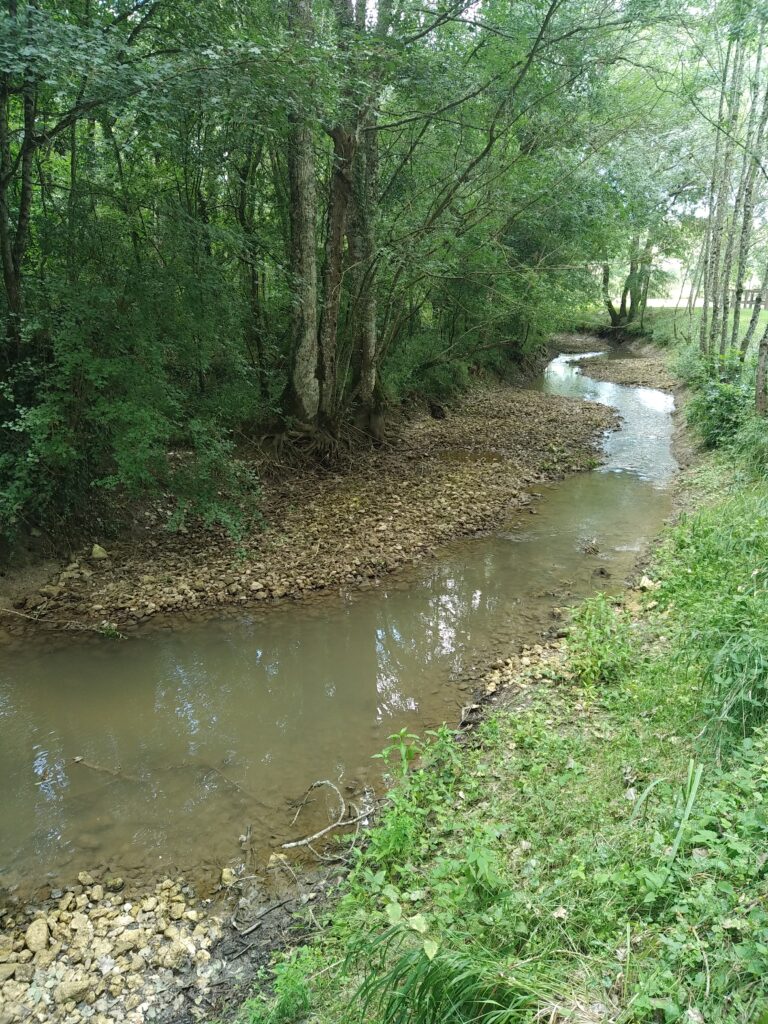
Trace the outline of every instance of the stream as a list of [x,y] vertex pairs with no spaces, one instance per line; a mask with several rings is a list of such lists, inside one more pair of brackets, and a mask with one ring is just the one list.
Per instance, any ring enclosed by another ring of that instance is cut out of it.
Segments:
[[671,508],[670,483],[677,469],[671,450],[673,398],[658,390],[593,381],[588,375],[588,355],[563,355],[549,363],[540,386],[548,392],[611,405],[622,415],[622,426],[604,439],[605,462],[597,469],[541,488],[541,498],[530,508],[514,514],[499,533],[446,545],[436,559],[390,577],[373,589],[266,608],[260,607],[132,637],[123,643],[102,639],[90,644],[54,644],[42,638],[5,657],[0,669],[0,888],[23,891],[70,880],[81,870],[109,869],[123,876],[154,878],[181,871],[194,878],[217,877],[222,866],[243,856],[239,836],[247,834],[262,866],[271,848],[328,823],[324,797],[309,803],[294,825],[295,805],[313,780],[332,779],[351,795],[370,785],[380,789],[380,762],[371,759],[402,726],[420,732],[443,721],[455,724],[481,669],[501,652],[533,640],[553,622],[553,610],[599,590],[619,589],[640,550],[658,533]]

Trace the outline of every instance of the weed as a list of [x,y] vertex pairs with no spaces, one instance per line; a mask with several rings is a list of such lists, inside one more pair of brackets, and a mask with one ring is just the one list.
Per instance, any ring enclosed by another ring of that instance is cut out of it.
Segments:
[[615,683],[627,668],[632,658],[632,648],[628,617],[614,607],[604,594],[599,594],[580,605],[573,614],[573,623],[567,639],[567,645],[571,669],[585,686],[594,686],[600,683],[609,684]]
[[357,994],[360,1020],[367,1021],[374,1019],[385,1024],[465,1024],[482,1021],[486,1024],[515,1024],[530,1021],[544,1003],[553,1001],[556,985],[542,973],[537,964],[521,961],[479,948],[469,950],[441,949],[427,939],[416,946],[412,943],[407,929],[396,927],[369,941],[365,941],[354,951],[356,960],[364,966],[365,978]]
[[317,964],[317,957],[310,948],[303,948],[278,961],[274,967],[273,991],[274,995],[272,999],[256,998],[249,1000],[243,1005],[237,1024],[293,1024],[297,1021],[304,1019],[309,1012],[312,1004],[310,984],[308,980]]
[[751,387],[743,380],[724,380],[714,377],[705,382],[687,405],[687,421],[698,430],[706,447],[715,448],[733,439],[749,416],[752,397]]
[[381,759],[389,764],[393,759],[396,763],[399,775],[403,777],[407,775],[411,764],[423,748],[419,736],[410,732],[405,728],[389,737],[390,743],[379,753],[373,757]]

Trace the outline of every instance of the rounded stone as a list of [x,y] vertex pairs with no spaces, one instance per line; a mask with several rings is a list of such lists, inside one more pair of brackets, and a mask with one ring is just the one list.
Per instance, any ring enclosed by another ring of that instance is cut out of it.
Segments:
[[47,947],[49,936],[49,927],[47,921],[41,918],[31,922],[26,931],[25,940],[27,948],[33,953],[43,950]]

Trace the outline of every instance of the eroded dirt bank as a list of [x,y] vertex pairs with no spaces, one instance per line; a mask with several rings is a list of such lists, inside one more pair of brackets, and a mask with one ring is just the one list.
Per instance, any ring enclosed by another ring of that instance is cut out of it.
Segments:
[[600,434],[615,423],[613,413],[604,407],[509,386],[484,384],[476,388],[442,420],[424,415],[400,425],[384,446],[360,458],[350,469],[328,472],[289,471],[264,484],[265,529],[248,537],[238,546],[220,532],[199,530],[173,536],[156,520],[136,539],[102,545],[107,552],[84,550],[41,586],[39,577],[27,593],[11,578],[5,579],[5,600],[0,600],[0,621],[9,635],[31,628],[115,628],[126,632],[157,615],[301,596],[318,590],[359,585],[418,559],[444,541],[493,528],[508,512],[527,503],[536,485],[594,465]]

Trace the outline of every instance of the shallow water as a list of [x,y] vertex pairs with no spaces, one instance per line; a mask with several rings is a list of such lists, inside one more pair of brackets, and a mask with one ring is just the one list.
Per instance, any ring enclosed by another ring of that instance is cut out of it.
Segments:
[[[592,381],[576,365],[587,357],[562,356],[550,363],[541,386],[548,391],[612,405],[623,417],[622,429],[605,437],[606,465],[544,488],[534,510],[515,513],[504,532],[447,546],[435,561],[389,578],[373,590],[239,613],[125,641],[51,647],[42,642],[5,658],[0,674],[0,885],[25,889],[72,878],[79,870],[107,867],[121,875],[155,875],[179,869],[199,879],[242,854],[238,836],[248,834],[262,864],[268,848],[327,823],[329,811],[322,798],[309,803],[295,825],[292,804],[314,779],[335,779],[349,794],[378,781],[380,763],[370,759],[401,726],[419,731],[445,720],[455,725],[472,672],[510,646],[533,639],[552,621],[553,609],[600,589],[618,587],[642,547],[657,533],[671,506],[667,487],[676,469],[671,447],[673,399],[659,391]],[[583,552],[587,541],[596,543],[598,554]]]

